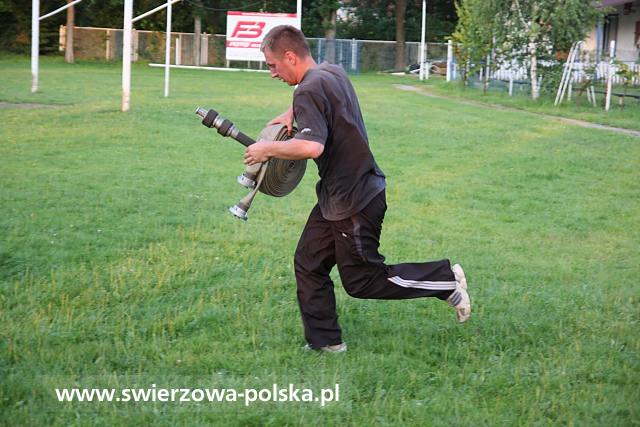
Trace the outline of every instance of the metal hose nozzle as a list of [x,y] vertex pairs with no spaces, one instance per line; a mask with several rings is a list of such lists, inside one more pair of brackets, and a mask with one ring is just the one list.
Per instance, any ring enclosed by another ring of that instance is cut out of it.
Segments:
[[[264,162],[248,166],[243,174],[238,177],[238,182],[245,187],[252,190],[242,199],[228,210],[239,219],[247,220],[250,206],[258,191],[274,197],[282,197],[293,191],[303,177],[306,167],[306,160],[285,160],[273,158]],[[202,124],[210,128],[215,128],[222,136],[231,137],[247,147],[256,141],[239,131],[232,122],[222,117],[213,109],[207,110],[198,106],[194,113],[202,118]],[[261,131],[259,138],[270,141],[285,141],[290,138],[287,128],[284,124],[269,125]]]
[[225,137],[230,137],[247,147],[256,141],[239,131],[232,122],[219,115],[219,113],[212,109],[207,111],[199,106],[194,113],[202,118],[202,124],[210,128],[216,128],[219,134]]

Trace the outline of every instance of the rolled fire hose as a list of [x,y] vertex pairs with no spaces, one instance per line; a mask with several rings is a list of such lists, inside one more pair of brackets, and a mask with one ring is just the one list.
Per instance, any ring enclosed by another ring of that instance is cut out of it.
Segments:
[[[282,197],[291,193],[303,178],[306,168],[306,160],[286,160],[273,158],[265,162],[247,166],[244,173],[236,178],[238,183],[251,190],[248,194],[228,210],[236,217],[245,220],[249,219],[247,213],[258,191],[273,197]],[[247,147],[256,141],[239,131],[233,123],[219,115],[216,111],[211,109],[207,111],[202,108],[196,108],[196,114],[202,118],[202,124],[210,128],[215,127],[220,135],[230,137]],[[265,127],[260,133],[259,139],[281,141],[290,139],[285,125],[278,124]]]

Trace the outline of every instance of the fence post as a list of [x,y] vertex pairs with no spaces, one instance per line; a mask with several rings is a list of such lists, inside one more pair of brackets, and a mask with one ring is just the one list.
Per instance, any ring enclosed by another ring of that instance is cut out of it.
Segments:
[[171,40],[172,18],[172,4],[170,0],[167,0],[166,23],[165,55],[165,70],[164,93],[164,97],[169,97],[170,73],[170,60]]
[[181,65],[181,44],[182,34],[179,34],[177,38],[176,37],[175,54],[175,61],[176,65]]
[[32,0],[32,27],[31,50],[31,69],[32,77],[31,92],[34,93],[38,90],[39,59],[39,0]]
[[209,38],[208,34],[204,33],[201,37],[201,43],[200,61],[201,65],[208,65],[208,48]]
[[123,43],[123,68],[122,90],[123,88],[122,105],[121,109],[124,113],[130,109],[130,97],[131,75],[131,55],[132,41],[131,43],[132,24],[133,0],[125,0],[124,7]]
[[425,54],[426,45],[425,41],[426,29],[426,0],[423,0],[422,5],[422,21],[421,36],[420,49],[419,62],[420,66],[419,73],[419,79],[422,81],[424,78],[425,74],[424,70]]
[[448,40],[447,45],[447,61],[446,80],[447,82],[451,81],[452,77],[453,59],[453,53],[452,40]]
[[105,60],[109,61],[110,59],[110,32],[107,28],[105,31],[106,36],[105,39],[106,44],[105,49]]
[[610,58],[607,76],[607,85],[605,105],[605,110],[608,111],[610,110],[611,97],[612,85],[612,81],[614,69],[613,65],[615,57],[615,42],[613,39],[610,43]]
[[133,60],[134,62],[138,61],[139,57],[139,34],[137,30],[136,29],[132,29],[133,45]]
[[428,47],[428,43],[425,43],[425,53],[424,51],[425,59],[425,66],[424,64],[425,70],[424,68],[425,79],[427,79],[428,80],[430,76],[430,65],[431,65],[428,59],[428,54],[429,52]]
[[513,72],[511,68],[509,70],[509,96],[512,96],[513,94],[513,82],[514,84],[513,76]]
[[351,42],[351,68],[353,72],[356,72],[357,68],[357,43],[355,38],[353,38]]

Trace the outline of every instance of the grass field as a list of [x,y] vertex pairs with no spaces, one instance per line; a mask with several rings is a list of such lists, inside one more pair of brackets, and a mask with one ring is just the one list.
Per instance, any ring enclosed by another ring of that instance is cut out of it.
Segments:
[[[481,83],[477,82],[467,87],[462,86],[459,81],[447,82],[442,78],[435,77],[424,81],[420,86],[425,87],[431,92],[453,98],[467,99],[514,108],[536,113],[547,114],[592,122],[605,125],[635,130],[640,130],[640,99],[627,97],[623,105],[619,105],[620,97],[612,96],[610,111],[604,111],[604,94],[597,93],[597,108],[590,105],[586,98],[586,93],[580,94],[579,86],[574,86],[572,102],[565,101],[558,106],[554,105],[556,93],[542,93],[540,99],[536,101],[531,100],[528,88],[520,87],[514,88],[514,96],[508,96],[508,88],[506,83],[500,82],[492,82],[487,92],[483,92]],[[640,95],[640,89],[636,87],[628,88],[628,95]],[[624,93],[623,86],[614,86],[612,93]],[[603,92],[606,88],[599,86],[596,90]]]
[[[574,127],[521,112],[503,112],[400,91],[391,85],[416,81],[386,76],[354,76],[374,153],[388,177],[388,205],[381,249],[391,263],[448,257],[466,266],[475,313],[466,325],[456,325],[453,310],[438,300],[374,301],[350,299],[336,280],[338,307],[349,351],[341,356],[302,352],[303,341],[295,294],[291,255],[314,199],[315,167],[312,163],[300,187],[284,200],[258,196],[245,224],[225,212],[245,193],[234,181],[242,169],[242,147],[201,126],[193,111],[197,105],[216,108],[248,134],[256,135],[267,120],[287,108],[292,90],[263,74],[174,70],[171,98],[162,98],[163,70],[134,65],[132,111],[120,113],[120,67],[116,64],[85,63],[72,66],[48,57],[41,60],[41,92],[31,95],[29,65],[25,57],[0,57],[0,103],[56,104],[54,108],[3,105],[0,118],[0,425],[416,425],[453,426],[590,425],[625,426],[640,424],[640,184],[640,139],[604,131]],[[317,403],[255,402],[189,403],[57,402],[55,387],[146,388],[271,388],[274,383],[318,390],[340,385],[340,400],[322,407]]]

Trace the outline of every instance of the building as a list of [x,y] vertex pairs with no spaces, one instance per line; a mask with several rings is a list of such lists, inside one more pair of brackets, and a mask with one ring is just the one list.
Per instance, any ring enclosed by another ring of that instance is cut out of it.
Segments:
[[583,47],[587,50],[596,51],[600,53],[608,53],[611,40],[616,42],[615,51],[615,55],[618,60],[630,63],[634,63],[640,60],[640,0],[628,1],[630,0],[603,0],[602,5],[613,9],[588,36]]

